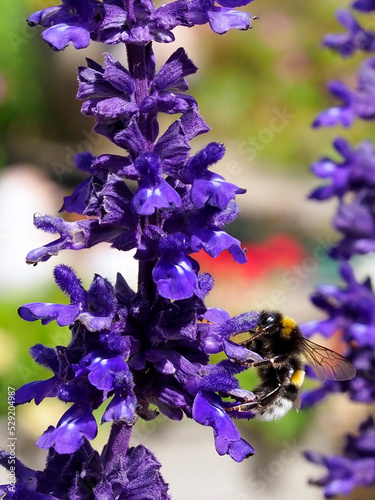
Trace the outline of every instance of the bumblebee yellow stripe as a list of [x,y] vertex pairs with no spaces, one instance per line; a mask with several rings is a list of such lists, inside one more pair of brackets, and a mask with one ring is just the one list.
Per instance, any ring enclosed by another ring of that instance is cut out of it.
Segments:
[[303,370],[295,370],[290,380],[291,384],[292,384],[298,388],[302,387],[304,380],[305,375],[305,371]]
[[282,334],[286,336],[287,336],[291,335],[292,331],[296,328],[297,324],[293,319],[288,317],[284,317],[283,319],[282,317],[282,322],[283,330]]

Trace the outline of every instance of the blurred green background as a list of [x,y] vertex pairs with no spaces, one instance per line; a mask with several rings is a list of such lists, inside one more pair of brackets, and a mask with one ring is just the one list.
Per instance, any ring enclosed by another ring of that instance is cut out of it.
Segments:
[[[215,274],[210,263],[202,260],[202,268],[213,272],[217,282],[208,304],[226,308],[233,315],[267,302],[273,290],[281,290],[285,297],[279,307],[300,321],[316,315],[309,303],[308,295],[319,281],[337,281],[336,264],[324,258],[307,268],[307,260],[317,247],[319,237],[332,240],[336,237],[328,226],[334,205],[319,206],[304,199],[317,182],[309,172],[309,165],[323,155],[332,155],[331,139],[340,134],[355,142],[374,135],[370,125],[358,123],[350,130],[336,129],[312,130],[310,126],[317,113],[336,102],[326,91],[326,82],[331,79],[342,79],[350,85],[355,85],[355,72],[362,56],[346,61],[328,50],[321,50],[321,39],[324,34],[341,30],[334,19],[335,8],[346,6],[344,1],[330,0],[305,2],[292,0],[257,0],[246,9],[259,17],[249,32],[230,32],[223,36],[213,34],[207,26],[176,30],[176,43],[154,47],[159,66],[182,44],[200,71],[189,79],[191,93],[198,101],[202,115],[213,130],[193,143],[196,150],[212,140],[223,142],[227,149],[227,155],[217,171],[249,191],[239,201],[242,213],[229,232],[251,246],[261,245],[261,252],[249,253],[254,268],[246,274],[227,263]],[[40,38],[41,30],[29,28],[25,22],[27,15],[56,2],[24,0],[2,0],[0,7],[0,182],[22,168],[29,168],[48,183],[51,203],[56,214],[63,198],[84,177],[73,168],[72,159],[75,153],[88,149],[95,154],[117,151],[110,142],[91,133],[92,121],[79,113],[80,104],[76,99],[76,66],[85,64],[86,55],[101,62],[103,49],[125,62],[121,48],[96,45],[80,52],[70,48],[61,53],[53,53]],[[30,301],[66,301],[54,286],[51,275],[48,282],[39,279],[34,287],[29,269],[26,279],[15,275],[11,282],[1,281],[0,298],[0,337],[4,354],[0,364],[0,394],[5,394],[8,385],[16,387],[28,381],[45,378],[48,374],[29,359],[28,349],[37,342],[53,345],[69,342],[69,330],[58,328],[54,323],[43,327],[38,323],[26,323],[17,318],[17,306]],[[247,432],[269,444],[281,435],[288,439],[300,436],[313,413],[291,413],[285,419],[271,424],[249,423]],[[306,264],[300,286],[293,290],[286,287],[285,273]],[[21,233],[21,226],[14,222],[12,231],[0,228],[0,250],[4,250],[14,233]],[[93,275],[84,266],[84,257],[75,257],[74,266],[87,285]],[[2,204],[2,219],[16,211],[17,186],[7,205]],[[287,238],[288,246],[270,247],[274,234]],[[248,387],[255,384],[252,373],[242,374],[242,383]],[[2,254],[3,269],[14,259],[14,253]],[[36,246],[25,237],[22,244],[26,252]],[[26,223],[31,227],[32,215],[39,208],[31,206]],[[0,411],[5,411],[5,398],[0,398]],[[282,248],[289,260],[279,259]],[[374,17],[366,16],[366,22],[374,21]]]

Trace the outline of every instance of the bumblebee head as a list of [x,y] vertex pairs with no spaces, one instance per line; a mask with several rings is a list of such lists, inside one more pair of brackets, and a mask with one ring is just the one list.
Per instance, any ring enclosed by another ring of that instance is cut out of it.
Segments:
[[257,329],[265,332],[272,333],[277,333],[285,337],[290,337],[297,327],[297,323],[292,319],[288,317],[284,317],[280,312],[274,311],[261,311],[260,317]]
[[281,328],[282,326],[282,318],[283,320],[281,313],[278,312],[262,311],[260,315],[258,324],[257,328],[263,330],[267,331],[276,328]]

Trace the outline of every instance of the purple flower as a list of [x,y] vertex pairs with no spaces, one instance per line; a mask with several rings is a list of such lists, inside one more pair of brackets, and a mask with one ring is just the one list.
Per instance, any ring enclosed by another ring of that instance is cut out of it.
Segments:
[[209,171],[208,167],[221,159],[224,155],[225,150],[222,144],[214,143],[210,143],[187,162],[183,175],[185,182],[192,184],[191,193],[191,199],[195,207],[202,208],[206,203],[221,209],[225,209],[230,201],[234,198],[236,194],[244,194],[246,190],[242,189],[231,183],[227,182],[219,175]]
[[330,184],[317,188],[310,194],[310,198],[324,200],[336,195],[339,200],[338,210],[333,220],[333,226],[343,234],[343,239],[333,246],[329,254],[335,258],[348,259],[353,255],[367,253],[375,251],[375,215],[374,211],[375,191],[375,154],[373,144],[369,141],[364,141],[360,143],[357,149],[351,149],[348,142],[341,138],[334,140],[334,147],[345,159],[341,162],[335,162],[328,158],[324,158],[316,163],[312,167],[313,172],[320,177],[332,179]]
[[54,447],[57,453],[62,454],[68,454],[73,453],[79,449],[83,443],[84,437],[91,440],[97,435],[97,424],[89,408],[83,407],[79,404],[74,404],[63,416],[58,423],[56,427],[50,426],[38,440],[37,444],[40,448],[47,449]]
[[351,203],[341,202],[333,222],[335,228],[344,234],[344,238],[332,248],[330,252],[333,257],[347,259],[356,254],[363,254],[375,251],[375,238],[374,195],[363,191],[358,193]]
[[137,158],[134,165],[139,174],[140,178],[139,187],[132,200],[131,205],[134,211],[141,215],[150,215],[154,213],[156,209],[180,207],[181,203],[181,199],[178,193],[172,187],[162,176],[162,165],[159,157],[154,154],[148,153]]
[[208,395],[200,392],[195,399],[193,409],[193,418],[203,425],[212,427],[214,432],[215,445],[217,452],[221,455],[227,454],[236,461],[240,462],[245,458],[254,454],[254,450],[241,436],[230,418],[223,408],[221,400],[217,397]]
[[340,272],[345,284],[343,287],[339,287],[331,285],[320,285],[315,293],[311,297],[313,304],[324,311],[328,316],[328,320],[318,321],[312,321],[301,325],[304,335],[309,336],[316,332],[322,333],[325,337],[331,337],[337,331],[341,332],[346,342],[358,342],[362,345],[375,345],[375,337],[373,331],[373,327],[375,324],[375,297],[373,293],[370,280],[366,279],[363,283],[359,283],[356,279],[353,271],[349,264],[343,263],[340,268]]
[[351,56],[356,50],[360,50],[370,52],[375,50],[375,34],[362,28],[350,11],[343,9],[339,9],[337,12],[337,18],[338,22],[348,29],[348,33],[342,34],[331,34],[325,36],[323,42],[325,46],[337,51],[345,57]]
[[109,44],[124,43],[145,44],[153,40],[157,42],[166,43],[174,41],[174,37],[171,30],[179,25],[189,25],[186,16],[188,5],[184,0],[177,0],[156,8],[151,0],[135,0],[132,5],[132,10],[130,13],[126,4],[121,0],[115,0],[113,1],[104,1],[105,16],[98,29],[94,39]]
[[341,274],[346,284],[343,288],[331,285],[321,285],[311,299],[314,305],[323,310],[329,318],[321,321],[313,321],[300,325],[304,335],[309,336],[315,333],[320,333],[329,338],[339,332],[347,347],[343,355],[356,367],[356,377],[348,381],[340,382],[327,380],[322,387],[303,394],[302,398],[304,406],[314,405],[329,393],[342,392],[348,392],[352,400],[368,403],[374,401],[375,393],[373,387],[375,368],[374,350],[375,340],[375,299],[369,278],[362,283],[357,281],[349,264],[345,263],[341,265]]
[[217,6],[213,0],[193,0],[189,5],[188,20],[193,24],[204,24],[209,22],[212,30],[219,34],[225,33],[231,29],[235,29],[246,30],[252,27],[251,25],[253,17],[249,13],[238,11],[232,8],[242,6],[249,4],[252,0],[221,0],[217,3],[221,6]]
[[164,297],[173,300],[179,300],[191,297],[195,293],[199,295],[197,274],[199,267],[197,263],[183,252],[172,247],[170,250],[166,250],[158,261],[153,270],[153,279],[158,289],[159,294]]
[[35,13],[28,18],[28,22],[31,27],[38,25],[48,28],[42,33],[42,37],[54,50],[62,50],[71,43],[77,49],[81,49],[87,47],[90,42],[90,34],[98,28],[100,20],[103,14],[103,7],[100,1],[93,0],[62,0],[63,4],[61,6],[51,7],[42,10]]
[[326,457],[319,453],[315,452],[306,452],[305,455],[308,460],[327,469],[327,474],[323,477],[317,480],[310,480],[310,484],[324,487],[324,494],[327,499],[339,494],[347,496],[355,487],[373,486],[375,482],[375,430],[373,418],[369,417],[366,421],[361,424],[359,428],[359,436],[354,436],[348,435],[346,445],[344,451],[344,456],[336,456]]
[[343,82],[335,81],[329,83],[328,88],[332,94],[344,103],[340,106],[333,107],[320,113],[313,123],[313,127],[332,126],[339,124],[345,127],[351,126],[355,118],[359,118],[367,120],[372,120],[375,116],[375,58],[369,58],[363,62],[360,68],[358,76],[358,88],[354,91],[350,91]]
[[348,191],[358,191],[364,188],[369,188],[371,189],[375,187],[375,152],[373,144],[368,140],[361,142],[356,149],[352,149],[345,139],[338,137],[333,143],[335,149],[343,158],[343,162],[337,162],[329,158],[323,158],[311,166],[314,174],[323,179],[329,179],[332,183],[318,188],[310,194],[310,198],[321,201],[336,195],[341,200]]
[[58,304],[32,303],[19,307],[19,314],[24,320],[29,321],[42,320],[42,324],[47,324],[55,319],[60,326],[72,325],[76,319],[81,323],[90,331],[97,331],[105,328],[109,329],[116,313],[116,305],[113,287],[109,282],[96,274],[90,289],[86,292],[72,269],[64,265],[60,265],[56,267],[54,272],[56,281],[62,290],[67,293],[70,297],[72,304],[66,305]]
[[121,232],[121,228],[109,226],[101,226],[97,220],[82,220],[75,222],[69,222],[50,216],[34,215],[34,222],[35,227],[49,233],[59,233],[60,237],[56,240],[32,251],[26,255],[26,263],[36,265],[40,262],[48,261],[52,256],[57,255],[62,250],[78,250],[90,247],[104,241],[112,242]]
[[191,246],[194,251],[199,252],[202,248],[212,257],[217,257],[223,251],[228,249],[236,262],[243,263],[247,261],[244,251],[242,250],[240,241],[229,235],[219,227],[223,224],[216,225],[218,214],[223,215],[223,212],[219,212],[211,207],[207,207],[199,211],[196,216],[192,215],[186,230],[191,234]]

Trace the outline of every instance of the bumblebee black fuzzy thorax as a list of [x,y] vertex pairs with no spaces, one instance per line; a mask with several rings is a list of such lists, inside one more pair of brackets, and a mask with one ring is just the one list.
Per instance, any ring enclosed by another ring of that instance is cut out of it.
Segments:
[[299,345],[299,340],[302,335],[295,321],[287,317],[283,317],[279,312],[269,312],[263,311],[260,316],[260,319],[257,327],[249,332],[250,337],[244,345],[248,349],[258,353],[264,358],[270,358],[282,354],[293,354],[298,355],[300,350]]

